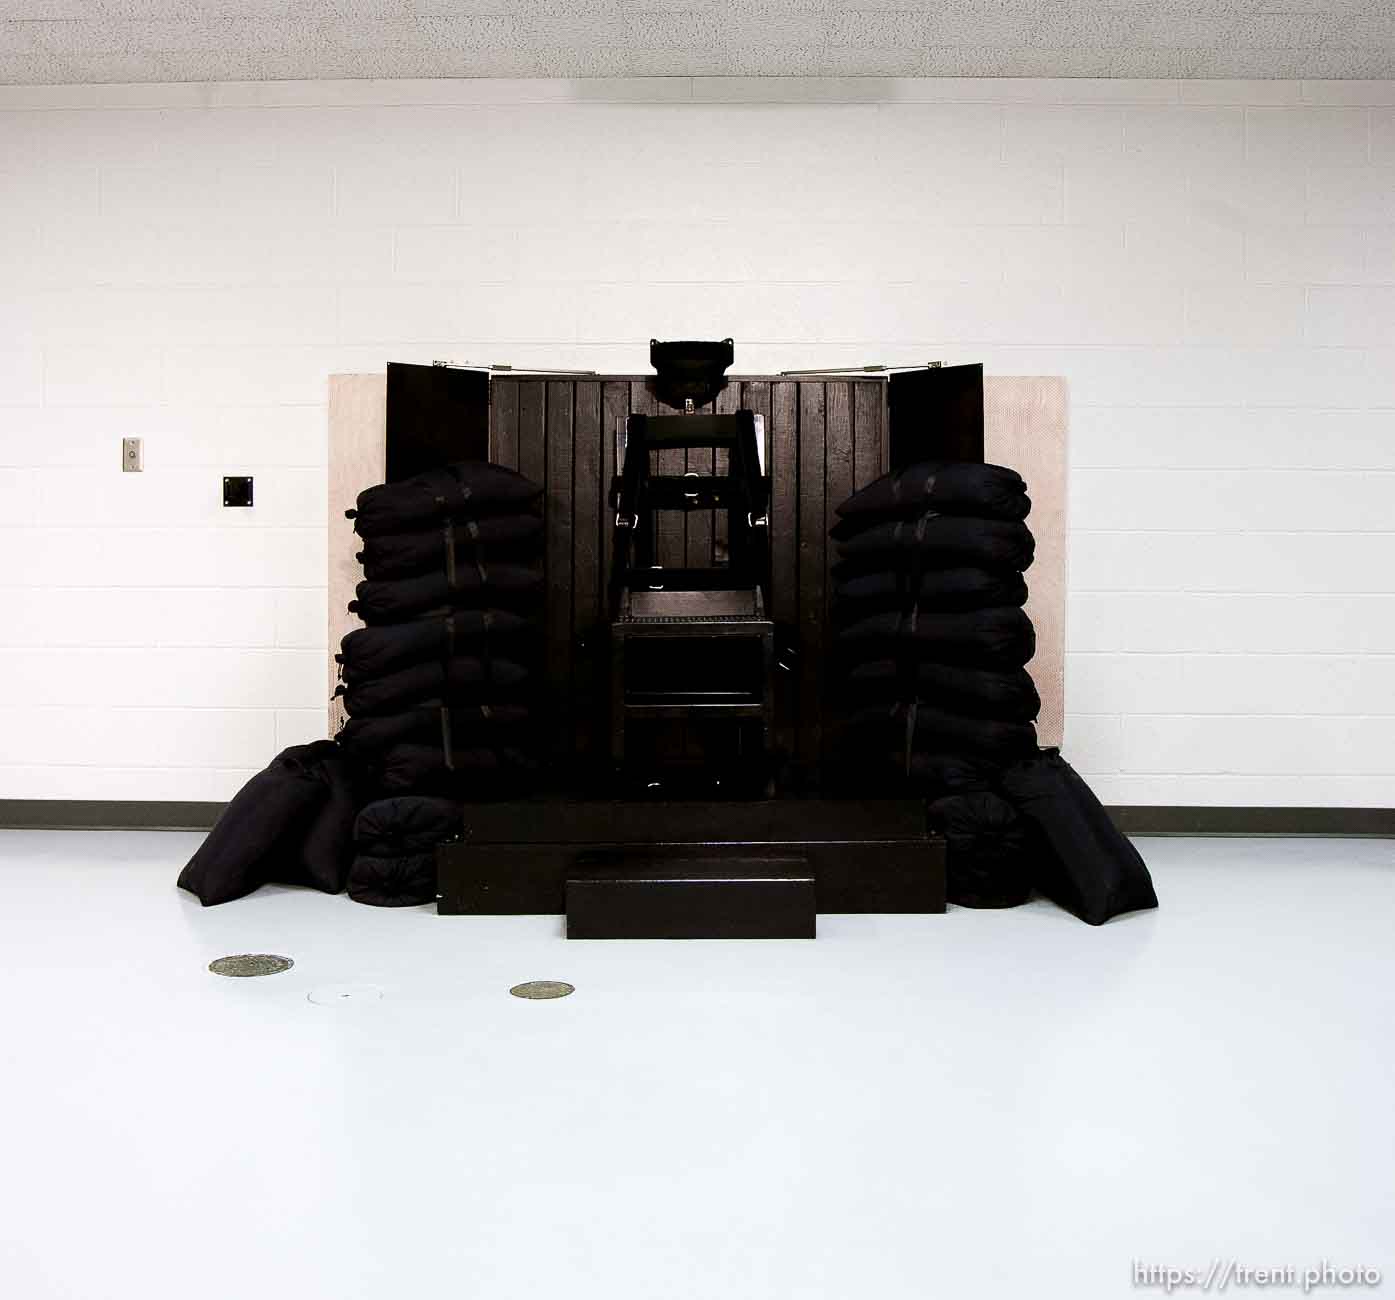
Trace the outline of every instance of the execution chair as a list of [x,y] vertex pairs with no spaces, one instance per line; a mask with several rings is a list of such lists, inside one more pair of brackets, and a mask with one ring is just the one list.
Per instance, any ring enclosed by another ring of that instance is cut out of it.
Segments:
[[[763,466],[762,433],[752,412],[743,409],[733,414],[631,415],[626,422],[622,467],[611,488],[615,532],[610,590],[610,753],[617,772],[627,771],[627,733],[634,722],[698,722],[708,738],[724,732],[736,771],[765,780],[774,718],[774,625],[767,613],[770,583],[768,485]],[[722,510],[727,518],[727,563],[703,567],[664,567],[657,562],[658,517],[662,511]],[[652,472],[651,455],[656,451],[697,448],[726,449],[728,473],[663,475]],[[722,784],[725,760],[704,759],[709,783]],[[652,770],[644,784],[658,788],[662,783]]]

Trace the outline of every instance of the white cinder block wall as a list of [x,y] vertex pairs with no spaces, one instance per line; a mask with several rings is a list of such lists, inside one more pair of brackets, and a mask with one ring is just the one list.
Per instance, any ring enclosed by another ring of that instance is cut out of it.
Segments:
[[[325,376],[434,357],[644,370],[649,336],[736,336],[741,372],[823,363],[983,360],[990,373],[1061,373],[1071,382],[1073,438],[1067,752],[1107,801],[1131,803],[1391,805],[1395,786],[1395,83],[991,81],[303,82],[228,86],[12,88],[0,91],[0,609],[0,798],[223,799],[281,747],[323,733]],[[255,509],[221,508],[222,474],[255,475]],[[145,439],[145,473],[119,472],[120,438]]]

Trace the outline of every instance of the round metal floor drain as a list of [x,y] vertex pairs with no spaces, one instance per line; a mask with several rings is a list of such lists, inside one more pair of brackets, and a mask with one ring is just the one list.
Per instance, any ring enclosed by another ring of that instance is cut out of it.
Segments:
[[253,977],[271,975],[284,972],[294,965],[293,960],[287,957],[269,954],[237,954],[218,958],[209,963],[208,970],[217,975],[232,977]]
[[529,1000],[549,1000],[567,996],[574,992],[574,986],[566,982],[547,980],[538,980],[521,983],[508,990],[513,996]]
[[379,986],[368,984],[333,984],[314,989],[306,996],[310,1002],[320,1005],[337,1005],[348,1001],[365,1002],[381,1000],[383,996],[383,990]]

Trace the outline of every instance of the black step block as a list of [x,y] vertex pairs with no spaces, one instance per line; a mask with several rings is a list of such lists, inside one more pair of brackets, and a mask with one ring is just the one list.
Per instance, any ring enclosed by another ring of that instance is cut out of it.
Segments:
[[813,939],[816,932],[816,898],[814,877],[805,858],[785,857],[638,863],[622,861],[592,868],[577,868],[566,882],[567,938],[572,939]]

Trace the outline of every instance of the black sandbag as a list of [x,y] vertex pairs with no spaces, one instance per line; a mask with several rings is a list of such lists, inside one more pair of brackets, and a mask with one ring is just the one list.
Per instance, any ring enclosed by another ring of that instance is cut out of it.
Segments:
[[[911,753],[910,779],[928,798],[933,799],[948,795],[995,790],[1001,777],[1002,764],[984,757],[961,754],[918,750]],[[904,764],[904,753],[896,755],[896,762]]]
[[1030,675],[1023,668],[995,671],[927,661],[916,663],[905,675],[895,659],[885,658],[862,663],[851,669],[844,683],[843,693],[853,697],[873,696],[890,701],[909,684],[917,698],[962,714],[1015,722],[1032,722],[1039,714],[1041,703],[1038,691]]
[[395,713],[405,708],[439,702],[490,703],[501,693],[515,691],[530,677],[527,669],[511,661],[492,657],[487,660],[470,656],[458,656],[448,661],[428,660],[379,677],[362,680],[342,688],[345,711],[355,718]]
[[947,900],[956,905],[977,908],[1004,908],[1025,903],[1032,892],[1031,842],[1026,828],[1011,805],[994,793],[981,792],[952,795],[929,802],[926,814],[931,827],[940,831],[946,840]]
[[375,759],[373,771],[383,792],[446,793],[465,799],[492,797],[521,783],[535,770],[536,764],[522,751],[510,747],[453,749],[449,767],[442,746],[401,744],[384,751]]
[[969,716],[918,702],[910,707],[900,703],[889,706],[873,706],[854,712],[847,722],[855,738],[858,732],[876,738],[871,742],[880,752],[898,744],[903,747],[908,728],[907,715],[911,714],[911,749],[929,752],[958,752],[992,758],[1004,763],[1036,751],[1036,733],[1033,725]]
[[314,742],[318,750],[318,770],[327,787],[326,798],[319,806],[306,829],[302,844],[302,854],[310,884],[327,892],[338,893],[343,889],[346,875],[353,856],[353,827],[363,788],[363,770],[353,752],[330,741]]
[[354,842],[360,855],[381,858],[401,857],[430,852],[436,845],[459,836],[463,829],[464,807],[459,801],[429,796],[399,796],[370,802],[358,813],[353,832]]
[[455,563],[468,566],[476,555],[501,562],[537,553],[542,535],[542,519],[536,515],[508,514],[456,522],[422,531],[367,537],[357,556],[367,580],[378,580],[446,568],[448,548],[453,551]]
[[931,514],[908,520],[872,523],[870,516],[842,520],[829,534],[838,544],[840,558],[862,560],[879,556],[887,565],[900,563],[918,552],[922,563],[928,566],[969,566],[1003,572],[1021,572],[1029,568],[1034,557],[1034,539],[1026,523],[939,514]]
[[930,800],[953,794],[995,790],[1004,763],[984,755],[913,750],[907,766],[903,725],[898,729],[845,729],[830,758],[824,764],[824,772],[831,775],[830,787],[849,797],[856,795],[873,799],[917,797]]
[[336,738],[347,750],[368,757],[394,745],[409,742],[444,744],[447,733],[453,743],[471,747],[500,743],[504,737],[521,744],[520,733],[525,735],[532,720],[529,708],[523,705],[492,703],[452,704],[447,709],[448,719],[443,720],[441,704],[408,706],[377,716],[360,716],[347,719]]
[[1158,902],[1148,869],[1134,845],[1117,829],[1096,797],[1057,749],[1049,748],[1006,767],[1002,777],[1002,790],[1024,820],[1036,830],[1042,852],[1035,884],[1043,893],[1089,924],[1100,925],[1118,914],[1157,907]]
[[358,494],[355,509],[345,513],[361,537],[416,531],[445,517],[470,518],[495,513],[508,506],[519,507],[541,496],[541,487],[520,473],[499,465],[481,461],[463,461],[424,472],[399,482],[373,486]]
[[929,510],[1007,520],[1022,520],[1031,510],[1024,479],[1013,469],[985,463],[954,461],[928,461],[888,473],[853,495],[835,509],[842,518],[877,516],[883,519],[903,517]]
[[862,572],[850,571],[834,583],[835,609],[843,622],[852,622],[873,614],[917,604],[924,610],[951,611],[1003,606],[1023,606],[1028,598],[1027,585],[1019,572],[997,573],[975,568],[928,568],[922,573],[916,591],[909,590],[909,577],[894,568],[878,562],[877,567]]
[[348,876],[347,893],[353,901],[369,905],[390,907],[417,906],[435,901],[437,894],[436,860],[434,852],[388,857],[377,857],[361,853],[355,857]]
[[927,660],[1005,670],[1023,667],[1035,654],[1035,632],[1030,619],[1021,608],[1009,607],[947,613],[919,612],[908,617],[895,613],[876,614],[836,633],[840,651],[845,663],[906,653]]
[[541,583],[541,572],[536,568],[509,564],[469,563],[455,568],[454,582],[446,572],[430,572],[406,577],[359,582],[355,588],[356,599],[348,603],[348,609],[369,625],[399,622],[438,610],[460,607],[524,606],[535,598]]
[[[534,621],[516,613],[493,609],[456,610],[440,617],[355,629],[342,638],[340,652],[334,657],[341,666],[340,676],[349,683],[383,675],[388,672],[427,660],[477,651],[487,637],[491,648],[500,639],[537,631]],[[511,640],[507,644],[514,655],[518,653],[518,644]]]
[[328,740],[287,748],[266,769],[249,780],[231,800],[179,876],[177,886],[195,894],[206,907],[242,897],[265,883],[303,884],[332,893],[342,889],[347,859],[341,856],[344,846],[340,825],[351,780],[347,770],[348,756],[333,742]]

